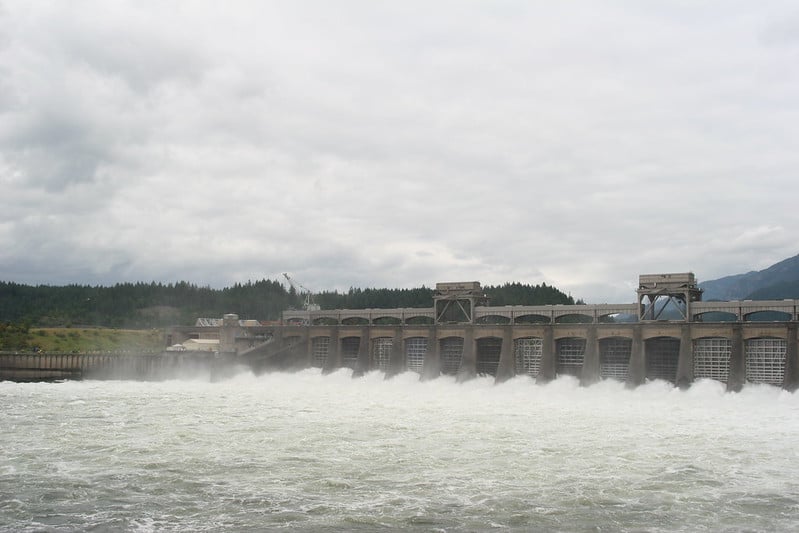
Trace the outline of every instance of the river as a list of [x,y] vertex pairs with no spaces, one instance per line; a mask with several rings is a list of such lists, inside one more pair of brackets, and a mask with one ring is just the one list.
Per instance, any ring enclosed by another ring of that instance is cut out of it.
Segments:
[[54,383],[0,383],[0,531],[239,531],[287,529],[303,531],[402,530],[431,531],[776,531],[799,530],[799,396],[768,386],[749,386],[739,393],[725,393],[723,384],[703,380],[684,392],[658,380],[630,391],[613,380],[582,388],[570,377],[541,386],[524,376],[496,386],[488,377],[457,384],[451,376],[420,383],[416,374],[406,373],[387,380],[377,371],[353,380],[348,369],[324,376],[316,368],[296,373],[277,373],[256,377],[246,372],[214,384],[204,379],[155,382],[93,381]]

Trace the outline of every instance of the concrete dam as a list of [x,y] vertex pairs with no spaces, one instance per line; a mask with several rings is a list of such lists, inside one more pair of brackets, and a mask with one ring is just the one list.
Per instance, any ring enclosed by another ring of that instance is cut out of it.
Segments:
[[589,305],[489,306],[479,282],[437,283],[431,308],[308,310],[284,311],[280,323],[267,325],[239,320],[237,315],[226,315],[223,319],[199,321],[196,326],[171,328],[167,343],[205,342],[215,346],[217,364],[244,363],[257,371],[319,367],[326,371],[350,367],[356,376],[372,370],[384,371],[387,377],[406,371],[418,372],[423,380],[445,374],[465,380],[478,375],[493,375],[498,383],[516,375],[527,375],[542,383],[563,375],[574,375],[586,386],[602,379],[616,379],[633,386],[658,378],[684,388],[700,378],[725,382],[728,391],[738,391],[745,383],[768,384],[794,391],[799,385],[799,362],[797,328],[799,300],[743,301],[703,301],[693,273],[640,275],[637,303]]
[[636,304],[490,306],[478,282],[438,283],[430,308],[323,310],[314,308],[284,311],[278,323],[263,323],[229,314],[221,319],[199,319],[194,326],[173,327],[165,335],[166,350],[159,354],[90,354],[0,353],[0,380],[28,381],[70,379],[166,379],[210,371],[212,376],[223,376],[240,364],[257,372],[318,367],[327,372],[350,367],[356,376],[372,370],[384,371],[387,377],[406,371],[416,372],[425,380],[448,374],[464,381],[478,375],[494,376],[497,383],[521,374],[543,383],[562,375],[576,376],[584,386],[603,379],[617,379],[633,387],[657,378],[684,387],[701,378],[724,382],[729,391],[738,391],[746,383],[767,384],[793,391],[799,387],[799,300],[741,301],[703,301],[693,273],[640,275]]

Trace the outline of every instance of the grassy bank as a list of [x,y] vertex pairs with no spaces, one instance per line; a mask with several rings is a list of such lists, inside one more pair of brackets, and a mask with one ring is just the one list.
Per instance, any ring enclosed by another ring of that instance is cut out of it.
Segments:
[[162,331],[153,329],[145,330],[133,330],[94,328],[30,328],[28,344],[31,348],[36,347],[46,352],[78,352],[83,353],[101,351],[129,351],[158,352],[164,348]]

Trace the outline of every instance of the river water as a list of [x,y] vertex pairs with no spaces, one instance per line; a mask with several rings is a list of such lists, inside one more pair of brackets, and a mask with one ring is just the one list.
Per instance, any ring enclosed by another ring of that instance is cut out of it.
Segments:
[[563,378],[542,386],[523,376],[497,386],[487,377],[460,384],[448,377],[422,383],[411,372],[386,380],[378,371],[353,380],[348,369],[324,376],[316,369],[257,377],[244,373],[222,382],[195,380],[155,382],[97,381],[28,384],[0,383],[0,531],[227,531],[287,529],[309,531],[384,530],[451,531],[786,531],[799,529],[799,396],[768,386],[751,386],[738,393],[725,393],[722,383],[700,382],[684,392],[657,381],[630,391],[614,381],[581,388],[573,378]]

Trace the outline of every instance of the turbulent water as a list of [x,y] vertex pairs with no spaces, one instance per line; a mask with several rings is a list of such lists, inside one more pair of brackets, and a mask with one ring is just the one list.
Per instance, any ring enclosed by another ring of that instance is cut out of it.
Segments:
[[379,372],[354,379],[344,370],[323,377],[317,369],[294,374],[240,375],[224,382],[190,381],[144,382],[93,381],[40,384],[0,383],[0,531],[132,530],[137,531],[220,531],[289,529],[315,531],[398,529],[429,531],[539,530],[544,531],[681,531],[799,530],[799,396],[767,386],[750,387],[729,395],[718,382],[701,382],[684,392],[658,381],[630,391],[612,381],[581,389],[570,377],[541,386],[522,376],[496,387],[488,377],[457,385],[451,377],[420,383],[416,374],[404,374],[387,381]]

